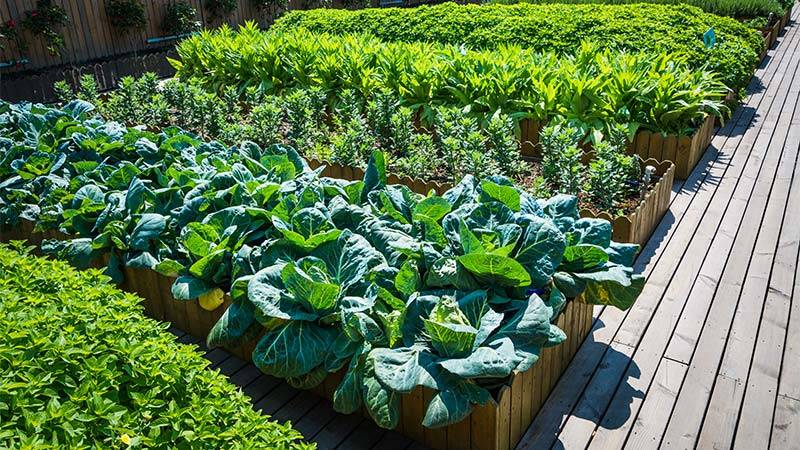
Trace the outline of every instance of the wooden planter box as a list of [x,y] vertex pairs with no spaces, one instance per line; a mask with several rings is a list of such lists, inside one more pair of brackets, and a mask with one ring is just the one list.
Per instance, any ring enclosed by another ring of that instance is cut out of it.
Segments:
[[679,136],[673,135],[665,136],[657,132],[642,131],[638,132],[634,140],[629,146],[629,152],[638,155],[643,159],[653,159],[657,161],[672,161],[675,165],[675,179],[686,180],[704,153],[713,138],[715,121],[714,116],[707,116],[702,125],[690,136]]
[[672,186],[674,179],[674,164],[669,161],[659,162],[653,159],[639,162],[643,168],[649,165],[655,167],[655,173],[659,178],[655,184],[646,194],[634,211],[626,215],[613,217],[604,211],[598,214],[583,208],[580,213],[582,217],[598,218],[608,220],[612,225],[612,240],[619,242],[635,243],[644,246],[668,209],[670,203]]
[[[432,396],[434,391],[420,388],[401,397],[401,420],[396,430],[434,449],[508,450],[516,445],[542,406],[561,375],[565,371],[582,342],[591,330],[593,321],[593,306],[576,299],[568,303],[555,323],[567,334],[567,340],[560,345],[543,350],[540,360],[528,371],[513,375],[509,385],[501,388],[497,402],[475,408],[471,415],[459,423],[438,429],[428,429],[422,426],[425,406]],[[120,288],[140,295],[147,314],[156,319],[167,322],[203,340],[232,301],[226,294],[223,305],[213,311],[208,311],[200,307],[198,301],[178,301],[172,297],[171,288],[174,278],[166,277],[152,270],[124,268],[125,281]],[[13,229],[0,230],[0,241],[28,239],[31,244],[40,243],[42,238],[57,238],[59,233],[34,233],[31,222],[24,222]],[[314,391],[330,399],[343,374],[339,373],[330,376]],[[251,355],[257,340],[229,350],[246,361],[252,361]]]
[[[363,179],[364,175],[364,170],[360,168],[340,164],[328,161],[321,161],[310,158],[307,158],[309,166],[313,169],[323,166],[322,176],[354,181]],[[390,184],[401,184],[407,186],[414,192],[426,195],[432,190],[440,195],[452,187],[450,183],[441,183],[410,178],[406,176],[402,177],[392,174],[387,174],[387,182]]]
[[[435,392],[428,389],[419,388],[401,398],[401,419],[396,431],[434,449],[469,449],[506,450],[514,447],[532,422],[559,378],[568,366],[580,345],[591,330],[593,319],[593,307],[578,299],[569,302],[555,323],[567,334],[567,340],[559,346],[544,349],[539,361],[527,372],[514,374],[510,384],[500,390],[498,404],[489,404],[475,408],[471,415],[463,421],[445,428],[429,429],[422,426],[426,405]],[[172,298],[170,288],[173,280],[152,271],[126,268],[124,289],[138,294],[145,299],[145,310],[153,317],[173,323],[177,327],[203,340],[230,303],[229,297],[225,296],[225,304],[213,311],[203,310],[197,301],[177,301]],[[331,400],[344,372],[331,375],[313,391]],[[251,356],[257,340],[229,350],[246,361],[253,361]]]
[[[643,169],[647,164],[656,167],[656,175],[660,178],[654,187],[650,189],[635,211],[627,215],[613,217],[606,213],[595,214],[591,211],[585,209],[580,212],[582,217],[592,217],[605,219],[611,222],[613,228],[612,235],[614,240],[618,242],[643,244],[647,242],[652,232],[669,207],[670,194],[675,175],[675,166],[672,162],[651,158],[640,161]],[[308,159],[309,165],[313,168],[325,166],[321,175],[349,180],[362,180],[365,173],[362,169],[330,162]],[[446,183],[429,182],[408,177],[399,177],[390,174],[387,181],[391,184],[403,184],[416,193],[426,194],[432,190],[438,194],[443,193],[452,186]]]
[[523,119],[520,123],[520,150],[522,158],[537,158],[541,157],[541,152],[539,149],[539,139],[541,130],[545,124],[537,120]]
[[[629,153],[638,155],[643,159],[654,159],[658,161],[671,161],[675,163],[675,179],[686,179],[696,165],[710,143],[713,134],[716,118],[708,115],[702,124],[691,136],[665,135],[642,130],[637,133],[634,139],[628,146]],[[522,146],[522,157],[527,158],[541,158],[541,151],[538,145],[542,124],[538,122],[527,120],[520,121]]]

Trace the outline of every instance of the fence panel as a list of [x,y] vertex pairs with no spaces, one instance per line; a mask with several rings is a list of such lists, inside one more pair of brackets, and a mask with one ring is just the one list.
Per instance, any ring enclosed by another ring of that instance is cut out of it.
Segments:
[[[164,16],[168,5],[176,0],[141,0],[145,10],[146,24],[143,29],[124,32],[111,26],[107,13],[105,0],[53,0],[54,4],[61,6],[69,16],[69,22],[58,31],[64,38],[64,47],[54,54],[48,51],[44,39],[21,27],[26,12],[36,9],[36,0],[0,0],[0,22],[5,23],[12,19],[16,24],[16,29],[26,49],[20,49],[13,41],[7,40],[0,41],[0,47],[5,47],[0,53],[0,75],[72,64],[77,65],[123,55],[130,56],[170,48],[174,42],[163,29]],[[203,6],[206,0],[186,0],[197,12],[197,19],[207,28],[215,27],[225,23],[234,26],[250,20],[258,22],[262,26],[268,26],[280,11],[274,6],[262,11],[252,4],[252,0],[238,0],[237,9],[227,17],[211,19],[209,12]],[[291,0],[288,9],[304,9],[306,0]]]

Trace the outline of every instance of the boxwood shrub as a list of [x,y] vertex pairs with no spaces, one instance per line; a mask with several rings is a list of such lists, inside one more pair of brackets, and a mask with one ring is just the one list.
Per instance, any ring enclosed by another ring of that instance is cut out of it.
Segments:
[[31,256],[3,243],[0,247],[0,391],[0,448],[174,448],[235,449],[268,448],[281,449],[310,447],[299,442],[300,434],[288,425],[281,425],[254,411],[246,397],[217,372],[206,369],[207,361],[190,346],[177,343],[164,325],[145,317],[137,297],[119,291],[97,270],[77,271],[65,263]]
[[[316,10],[291,12],[277,22],[274,28],[285,29],[303,27],[316,32],[343,33],[368,33],[387,41],[432,41],[478,48],[492,48],[512,44],[543,51],[572,53],[585,41],[636,51],[666,51],[686,60],[690,66],[698,68],[706,66],[720,74],[724,82],[733,89],[740,89],[748,83],[764,43],[758,32],[730,18],[719,17],[688,5],[633,4],[629,5],[575,4],[459,5],[447,3],[410,9]],[[716,46],[706,49],[702,36],[712,27],[716,35]]]
[[767,19],[771,13],[776,19],[784,14],[784,10],[793,3],[780,2],[776,0],[490,0],[485,3],[512,4],[520,3],[543,4],[557,3],[582,4],[622,4],[645,3],[673,5],[678,4],[687,4],[701,8],[705,12],[721,16],[729,17],[739,20],[746,20],[758,18]]

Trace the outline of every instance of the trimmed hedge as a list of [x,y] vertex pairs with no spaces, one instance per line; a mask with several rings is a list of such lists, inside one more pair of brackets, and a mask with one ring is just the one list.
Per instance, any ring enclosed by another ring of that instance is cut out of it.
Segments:
[[531,118],[544,121],[560,116],[578,120],[597,130],[605,130],[613,123],[634,123],[643,128],[673,134],[690,133],[710,114],[721,116],[725,109],[720,102],[728,90],[713,71],[688,69],[665,53],[625,53],[584,43],[571,55],[561,56],[518,47],[504,47],[482,51],[466,51],[454,45],[428,43],[384,42],[370,35],[346,35],[316,34],[303,29],[288,31],[260,31],[251,22],[235,32],[225,26],[213,32],[204,32],[182,41],[177,49],[180,60],[172,61],[179,78],[219,93],[232,86],[242,92],[252,88],[271,95],[281,95],[294,88],[318,88],[333,100],[348,89],[368,100],[383,89],[398,97],[403,105],[418,111],[425,127],[433,123],[435,105],[458,107],[485,123],[498,110],[514,119]]
[[299,442],[301,435],[289,426],[276,423],[252,409],[249,400],[219,373],[206,369],[208,362],[190,346],[177,343],[165,326],[145,317],[137,297],[123,293],[109,284],[108,278],[96,270],[77,271],[65,263],[30,256],[4,244],[0,246],[0,391],[0,448],[191,448],[195,449],[306,448],[311,446]]
[[[544,5],[523,4],[513,5],[459,5],[448,3],[442,5],[405,9],[389,8],[351,11],[323,9],[291,12],[277,21],[274,29],[285,30],[302,27],[315,32],[344,33],[368,33],[387,41],[432,41],[486,49],[512,44],[543,51],[572,53],[585,41],[635,51],[665,51],[684,59],[693,68],[708,67],[719,74],[729,88],[738,89],[746,86],[758,61],[758,55],[763,47],[763,40],[759,33],[730,18],[719,17],[688,5],[660,5],[648,4],[614,5],[587,4],[583,5],[560,4]],[[710,49],[703,44],[703,34],[713,26],[718,43]]]
[[512,4],[520,3],[541,4],[550,4],[554,3],[565,4],[610,4],[617,5],[622,4],[645,3],[669,5],[685,4],[695,6],[706,12],[720,16],[729,17],[739,20],[745,20],[757,18],[768,18],[769,14],[774,14],[775,18],[780,18],[792,3],[782,2],[775,0],[491,0],[485,3]]

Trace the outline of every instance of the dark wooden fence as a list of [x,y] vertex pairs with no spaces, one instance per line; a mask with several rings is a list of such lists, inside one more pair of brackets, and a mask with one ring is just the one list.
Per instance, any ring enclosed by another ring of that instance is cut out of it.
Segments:
[[[36,0],[0,0],[0,19],[4,24],[9,20],[15,21],[22,40],[28,48],[22,52],[11,42],[5,40],[5,50],[0,53],[0,76],[60,66],[77,65],[111,59],[122,56],[136,56],[170,48],[175,42],[162,27],[166,7],[175,0],[142,0],[146,13],[147,23],[143,30],[132,30],[124,34],[110,24],[106,10],[106,0],[53,0],[54,4],[62,5],[69,18],[69,23],[59,29],[66,43],[58,54],[51,54],[47,49],[44,39],[20,28],[20,23],[25,16],[25,12],[36,8]],[[197,10],[197,20],[207,27],[215,27],[224,22],[234,25],[253,20],[264,26],[268,26],[281,11],[276,5],[260,11],[250,0],[239,0],[237,9],[228,17],[211,21],[210,13],[203,7],[206,0],[185,0]],[[309,0],[290,0],[288,9],[302,9],[313,6]]]

